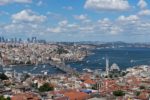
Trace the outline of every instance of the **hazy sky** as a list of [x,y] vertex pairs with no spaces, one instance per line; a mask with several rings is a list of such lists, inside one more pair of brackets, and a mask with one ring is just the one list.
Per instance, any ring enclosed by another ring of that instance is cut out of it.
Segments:
[[51,41],[114,41],[137,42],[150,42],[150,0],[0,0],[0,35],[8,37],[20,37],[25,38],[33,36],[37,36],[38,38],[45,39]]

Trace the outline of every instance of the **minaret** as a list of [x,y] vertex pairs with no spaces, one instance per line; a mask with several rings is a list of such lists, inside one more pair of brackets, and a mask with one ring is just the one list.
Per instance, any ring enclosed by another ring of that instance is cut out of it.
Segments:
[[106,56],[106,70],[105,70],[108,77],[109,73],[109,60]]

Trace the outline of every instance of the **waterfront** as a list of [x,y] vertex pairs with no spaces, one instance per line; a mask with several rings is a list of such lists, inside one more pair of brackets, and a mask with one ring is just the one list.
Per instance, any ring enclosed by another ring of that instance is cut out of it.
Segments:
[[0,71],[4,71],[5,73],[5,69],[9,71],[12,70],[10,71],[14,71],[14,70],[19,73],[25,73],[40,74],[44,74],[45,71],[47,74],[57,74],[64,73],[62,71],[58,69],[53,66],[51,66],[47,64],[43,64],[43,66],[41,63],[40,65],[36,65],[38,66],[34,65],[23,66],[19,65],[21,66],[6,67],[4,68],[0,67]]
[[[105,59],[106,55],[108,56],[110,63],[111,66],[113,63],[117,63],[120,67],[122,69],[126,69],[126,68],[135,66],[140,65],[150,65],[150,49],[148,48],[112,48],[114,49],[111,48],[107,49],[93,49],[92,52],[93,54],[87,57],[82,61],[74,62],[67,63],[67,65],[69,64],[70,66],[79,71],[81,71],[85,68],[88,68],[93,70],[98,69],[105,69]],[[16,66],[11,68],[17,72],[26,72],[36,74],[43,74],[44,72],[48,72],[48,74],[51,74],[62,73],[62,72],[53,66],[47,65],[40,65],[36,66],[30,65],[32,66]],[[0,68],[0,71],[2,71],[2,68]]]

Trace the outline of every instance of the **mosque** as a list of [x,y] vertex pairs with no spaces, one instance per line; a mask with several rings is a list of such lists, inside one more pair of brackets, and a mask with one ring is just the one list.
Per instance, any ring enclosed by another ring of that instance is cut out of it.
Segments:
[[119,66],[115,63],[113,63],[109,68],[109,60],[110,59],[106,58],[106,67],[105,72],[108,77],[110,71],[111,72],[119,72],[120,70]]

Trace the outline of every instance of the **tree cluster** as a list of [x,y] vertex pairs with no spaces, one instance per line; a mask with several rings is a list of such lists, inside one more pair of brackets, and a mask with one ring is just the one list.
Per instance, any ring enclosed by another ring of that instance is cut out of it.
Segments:
[[124,96],[125,95],[124,91],[120,90],[116,90],[118,91],[114,91],[113,94],[115,96]]
[[0,79],[3,80],[8,80],[9,79],[4,73],[0,73]]
[[54,89],[55,88],[48,83],[46,83],[44,84],[41,86],[40,86],[38,90],[41,92],[53,91]]

